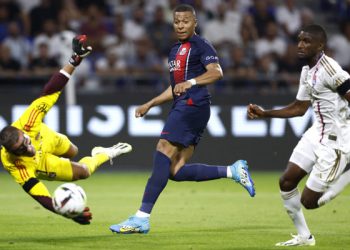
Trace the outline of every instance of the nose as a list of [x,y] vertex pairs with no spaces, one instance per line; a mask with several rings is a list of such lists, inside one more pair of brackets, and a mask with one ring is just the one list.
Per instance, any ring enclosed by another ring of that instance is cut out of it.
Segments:
[[298,42],[297,47],[299,49],[304,47],[302,42],[300,42],[302,41]]

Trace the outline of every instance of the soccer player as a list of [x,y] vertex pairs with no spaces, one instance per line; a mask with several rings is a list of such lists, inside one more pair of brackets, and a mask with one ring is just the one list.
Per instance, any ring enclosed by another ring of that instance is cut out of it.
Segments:
[[[314,24],[304,27],[298,35],[298,56],[305,61],[306,65],[302,68],[298,93],[295,101],[283,108],[272,110],[266,110],[254,104],[249,104],[247,108],[248,117],[252,119],[269,117],[286,118],[304,115],[311,104],[316,118],[314,123],[304,134],[294,149],[285,171],[280,178],[279,183],[281,196],[286,210],[295,225],[297,232],[290,240],[275,244],[279,246],[294,246],[315,245],[315,239],[308,227],[301,208],[301,203],[307,209],[314,209],[327,202],[337,194],[350,180],[349,172],[344,170],[348,162],[350,149],[350,129],[348,104],[350,100],[350,75],[342,69],[338,63],[323,52],[327,41],[327,35],[322,27]],[[308,173],[309,175],[301,197],[297,188],[298,184]]]
[[[57,214],[53,206],[50,194],[46,187],[39,179],[63,181],[73,181],[88,178],[103,163],[120,155],[131,151],[132,147],[126,143],[119,143],[109,148],[95,147],[92,151],[92,156],[83,157],[79,162],[74,162],[69,159],[78,154],[78,148],[64,135],[52,130],[42,122],[45,115],[56,102],[60,95],[62,90],[68,81],[75,69],[80,63],[91,51],[91,47],[85,45],[86,41],[86,35],[81,35],[74,38],[72,42],[73,46],[73,54],[68,63],[59,72],[55,73],[44,87],[41,96],[32,102],[19,119],[10,125],[3,128],[0,133],[1,159],[4,167],[21,186],[24,190],[45,208]],[[87,206],[83,213],[71,219],[80,224],[90,224],[92,216]]]
[[169,53],[168,64],[170,74],[171,84],[163,93],[137,108],[135,112],[135,117],[142,117],[153,107],[172,100],[173,104],[159,139],[154,156],[153,170],[145,188],[141,206],[134,216],[119,224],[110,226],[110,231],[118,233],[146,233],[150,230],[149,219],[153,207],[158,197],[170,179],[174,181],[204,181],[222,178],[230,178],[239,183],[249,192],[250,196],[255,196],[255,189],[249,173],[246,161],[239,160],[230,166],[210,166],[198,163],[194,164],[185,164],[191,157],[200,139],[210,117],[210,96],[206,85],[214,83],[224,76],[215,50],[206,40],[198,36],[194,31],[197,24],[195,10],[190,5],[180,4],[174,10],[173,15],[174,19],[173,24],[179,42],[174,45]]

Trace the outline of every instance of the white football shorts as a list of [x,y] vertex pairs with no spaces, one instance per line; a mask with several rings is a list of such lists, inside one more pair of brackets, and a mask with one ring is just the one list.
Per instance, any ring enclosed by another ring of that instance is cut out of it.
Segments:
[[339,150],[325,145],[320,144],[316,139],[317,137],[313,136],[314,132],[313,129],[309,129],[303,136],[298,143],[294,149],[289,161],[294,163],[304,170],[310,174],[306,183],[306,186],[310,189],[316,192],[324,192],[329,186],[332,183],[339,178],[339,177],[343,172],[348,162],[349,157]]

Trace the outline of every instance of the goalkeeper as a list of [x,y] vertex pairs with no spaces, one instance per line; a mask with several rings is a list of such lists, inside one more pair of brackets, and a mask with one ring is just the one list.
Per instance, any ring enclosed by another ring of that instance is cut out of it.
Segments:
[[[21,186],[24,190],[45,208],[55,213],[59,213],[54,209],[49,191],[40,179],[60,181],[73,181],[88,178],[101,165],[107,161],[122,154],[130,152],[132,148],[128,143],[119,143],[109,148],[95,147],[92,151],[92,156],[84,157],[78,162],[74,162],[69,160],[78,154],[78,148],[64,135],[54,131],[43,123],[43,119],[52,106],[56,103],[64,87],[77,66],[78,66],[84,58],[90,54],[92,48],[86,45],[86,35],[79,35],[74,38],[72,42],[73,48],[73,54],[68,62],[59,72],[55,73],[44,87],[41,96],[32,102],[19,119],[10,125],[3,128],[0,133],[1,159],[4,167]],[[90,224],[92,215],[87,206],[83,213],[72,219],[79,224]]]

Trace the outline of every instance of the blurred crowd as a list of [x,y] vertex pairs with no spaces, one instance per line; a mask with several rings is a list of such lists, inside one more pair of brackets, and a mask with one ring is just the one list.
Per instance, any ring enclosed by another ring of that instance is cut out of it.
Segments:
[[162,90],[168,83],[167,57],[169,50],[176,41],[172,25],[172,10],[178,3],[187,3],[195,7],[198,21],[197,33],[210,41],[218,51],[225,78],[213,87],[215,91],[245,90],[252,91],[294,91],[298,88],[299,74],[302,66],[297,57],[296,38],[301,27],[316,22],[325,26],[329,36],[327,54],[334,57],[345,69],[350,70],[350,0],[320,0],[314,1],[278,0],[190,0],[186,1],[172,0],[0,0],[0,80],[2,85],[20,85],[32,86],[46,81],[48,76],[66,62],[71,52],[71,40],[74,34],[87,34],[94,53],[77,70],[76,85],[79,90],[89,91],[117,89],[139,89]]

